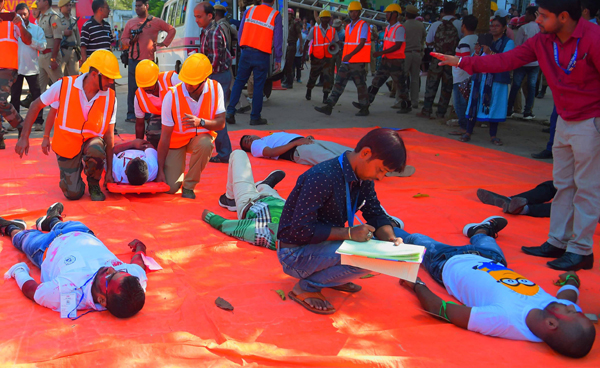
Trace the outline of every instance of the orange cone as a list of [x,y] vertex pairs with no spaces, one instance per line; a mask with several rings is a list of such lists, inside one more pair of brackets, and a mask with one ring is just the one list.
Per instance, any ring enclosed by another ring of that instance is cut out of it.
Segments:
[[281,82],[282,81],[278,80],[274,82],[273,81],[273,85],[272,90],[287,90],[286,88],[282,87]]

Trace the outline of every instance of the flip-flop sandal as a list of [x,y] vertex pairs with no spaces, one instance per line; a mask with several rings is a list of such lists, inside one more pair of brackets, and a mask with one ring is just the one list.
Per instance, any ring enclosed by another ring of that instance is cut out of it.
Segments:
[[491,143],[492,143],[497,146],[502,146],[503,144],[503,143],[500,139],[496,137],[496,138],[491,139]]
[[415,167],[410,165],[407,165],[402,172],[388,172],[385,177],[409,177],[413,175],[416,171]]
[[351,282],[345,284],[337,286],[330,288],[332,289],[344,292],[353,293],[359,292],[363,288],[359,285],[355,284]]
[[288,297],[298,303],[306,309],[314,313],[318,314],[327,315],[332,314],[336,312],[335,308],[328,310],[322,310],[316,309],[310,306],[305,300],[311,298],[320,299],[318,300],[326,301],[326,298],[319,292],[305,292],[297,295],[292,291],[288,292]]
[[459,141],[464,142],[469,142],[471,139],[470,135],[465,133],[465,134],[462,135],[459,139]]

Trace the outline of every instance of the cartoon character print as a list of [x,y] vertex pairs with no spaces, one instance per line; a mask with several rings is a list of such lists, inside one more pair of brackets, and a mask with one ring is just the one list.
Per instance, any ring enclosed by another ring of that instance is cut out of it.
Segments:
[[536,295],[541,288],[536,284],[510,269],[496,262],[483,262],[478,266],[474,266],[473,269],[482,271],[487,273],[494,278],[497,282],[521,295],[530,296]]

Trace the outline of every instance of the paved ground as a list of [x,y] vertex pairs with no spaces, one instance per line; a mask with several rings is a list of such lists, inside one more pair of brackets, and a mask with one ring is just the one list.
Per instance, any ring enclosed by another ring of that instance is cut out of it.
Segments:
[[[321,105],[322,95],[320,89],[313,89],[313,99],[309,101],[305,100],[305,83],[294,83],[294,89],[282,91],[274,91],[270,99],[264,103],[262,114],[269,122],[268,126],[251,127],[248,123],[250,118],[249,114],[237,115],[237,124],[228,126],[228,130],[235,130],[253,128],[267,131],[271,130],[364,127],[376,126],[402,128],[414,128],[422,132],[448,137],[449,132],[456,129],[447,126],[445,120],[427,120],[416,117],[417,109],[406,115],[399,115],[390,106],[394,104],[394,100],[388,97],[387,88],[383,87],[370,109],[371,114],[366,117],[353,116],[357,111],[350,103],[357,100],[356,89],[353,83],[348,84],[345,92],[340,99],[331,116],[326,116],[315,111],[312,107]],[[542,132],[543,124],[548,121],[553,107],[552,97],[549,92],[544,100],[535,99],[534,113],[537,117],[536,121],[510,120],[500,124],[498,135],[504,142],[504,146],[498,147],[490,143],[487,128],[477,127],[470,143],[466,143],[499,150],[526,157],[545,148],[549,135]],[[117,123],[119,133],[134,133],[134,124],[125,122],[127,107],[126,101],[127,93],[127,69],[122,67],[121,73],[125,78],[118,80],[117,93],[118,102]],[[426,76],[422,76],[421,100],[422,100]],[[302,76],[303,82],[308,80],[308,70],[304,70]],[[16,138],[16,131],[6,135],[8,139]],[[33,132],[31,137],[41,137],[43,132]],[[370,85],[371,76],[367,81]],[[27,113],[25,108],[22,113]]]

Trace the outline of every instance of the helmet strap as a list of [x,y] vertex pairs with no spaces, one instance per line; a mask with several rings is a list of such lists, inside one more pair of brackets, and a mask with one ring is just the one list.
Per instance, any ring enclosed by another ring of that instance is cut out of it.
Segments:
[[99,90],[102,91],[102,81],[101,76],[102,76],[99,72],[98,74],[98,80]]

